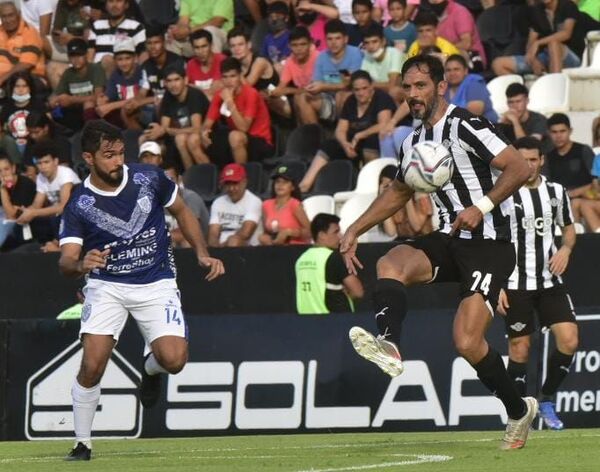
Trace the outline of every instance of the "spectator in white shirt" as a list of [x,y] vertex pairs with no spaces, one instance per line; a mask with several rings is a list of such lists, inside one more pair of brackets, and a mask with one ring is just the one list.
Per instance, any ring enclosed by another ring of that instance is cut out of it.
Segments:
[[214,247],[234,247],[258,244],[256,231],[261,218],[262,201],[247,189],[247,175],[244,166],[236,163],[225,165],[221,173],[220,182],[226,192],[212,203],[209,227],[208,245]]

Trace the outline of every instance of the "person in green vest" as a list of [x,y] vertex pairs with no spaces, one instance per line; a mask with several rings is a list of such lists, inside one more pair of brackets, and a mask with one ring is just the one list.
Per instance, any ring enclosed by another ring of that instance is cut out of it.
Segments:
[[323,213],[318,213],[311,223],[311,232],[315,245],[304,252],[295,263],[296,285],[296,306],[299,314],[327,314],[333,312],[354,312],[354,301],[363,297],[363,285],[357,276],[349,274],[338,250],[341,238],[339,222],[340,218],[335,215]]

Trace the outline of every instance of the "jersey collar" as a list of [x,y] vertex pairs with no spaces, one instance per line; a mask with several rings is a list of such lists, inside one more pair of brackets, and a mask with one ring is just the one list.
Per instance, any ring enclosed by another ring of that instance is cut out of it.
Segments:
[[128,166],[123,164],[123,178],[121,184],[115,190],[111,191],[107,191],[99,189],[92,184],[91,181],[90,176],[87,177],[84,182],[84,186],[92,191],[97,194],[103,196],[111,197],[116,196],[121,192],[126,185],[128,180]]

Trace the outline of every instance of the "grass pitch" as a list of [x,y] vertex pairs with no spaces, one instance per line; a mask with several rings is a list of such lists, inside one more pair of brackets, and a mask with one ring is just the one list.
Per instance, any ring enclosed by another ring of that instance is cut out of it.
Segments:
[[333,472],[342,471],[453,471],[466,472],[523,471],[600,472],[600,429],[583,429],[558,432],[532,431],[526,449],[506,452],[497,449],[503,432],[395,433],[322,434],[171,439],[160,439],[95,441],[92,461],[88,463],[66,463],[62,459],[73,443],[62,441],[26,442],[0,442],[0,471],[46,472],[75,470],[96,471],[215,471],[224,472],[245,471]]

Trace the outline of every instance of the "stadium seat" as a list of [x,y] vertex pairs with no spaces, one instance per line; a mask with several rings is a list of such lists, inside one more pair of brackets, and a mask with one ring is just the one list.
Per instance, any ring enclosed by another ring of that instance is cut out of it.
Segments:
[[551,73],[542,76],[535,80],[530,88],[529,95],[529,109],[547,115],[558,112],[565,113],[569,111],[569,80],[567,75],[563,73]]
[[305,211],[310,221],[312,221],[317,214],[322,213],[334,214],[335,209],[335,205],[334,198],[328,195],[316,195],[304,199],[302,203]]
[[349,160],[334,160],[329,162],[321,169],[317,175],[315,183],[311,195],[333,195],[337,192],[350,190],[353,184],[354,168],[353,163]]
[[592,57],[589,66],[590,68],[599,69],[600,69],[600,47],[596,46],[593,51],[592,53]]
[[206,201],[211,201],[216,196],[217,188],[217,182],[218,170],[216,165],[212,164],[196,164],[186,170],[183,175],[183,182],[186,188],[193,190],[197,193]]
[[305,125],[295,128],[289,135],[287,140],[284,154],[282,157],[285,159],[295,159],[307,162],[311,161],[321,145],[322,139],[322,131],[319,125]]
[[597,146],[593,147],[594,154],[596,155],[600,155],[600,146]]
[[355,189],[351,191],[338,192],[334,194],[334,198],[337,205],[345,202],[351,198],[355,193],[377,193],[379,186],[379,176],[383,168],[389,165],[397,166],[397,159],[390,157],[380,157],[382,158],[375,159],[365,164],[359,172]]
[[[340,227],[342,232],[345,232],[350,225],[366,210],[377,196],[377,193],[371,193],[369,194],[356,194],[344,203],[340,211]],[[377,242],[388,241],[392,239],[380,231],[378,226],[376,226],[359,237],[358,242]]]
[[523,84],[523,80],[522,76],[514,74],[509,74],[496,77],[490,81],[487,85],[493,107],[496,112],[500,115],[504,113],[508,110],[506,94],[505,93],[508,86],[513,83],[518,83]]
[[244,166],[246,170],[247,176],[247,187],[250,191],[256,195],[261,195],[264,190],[264,170],[262,164],[259,162],[247,162]]

